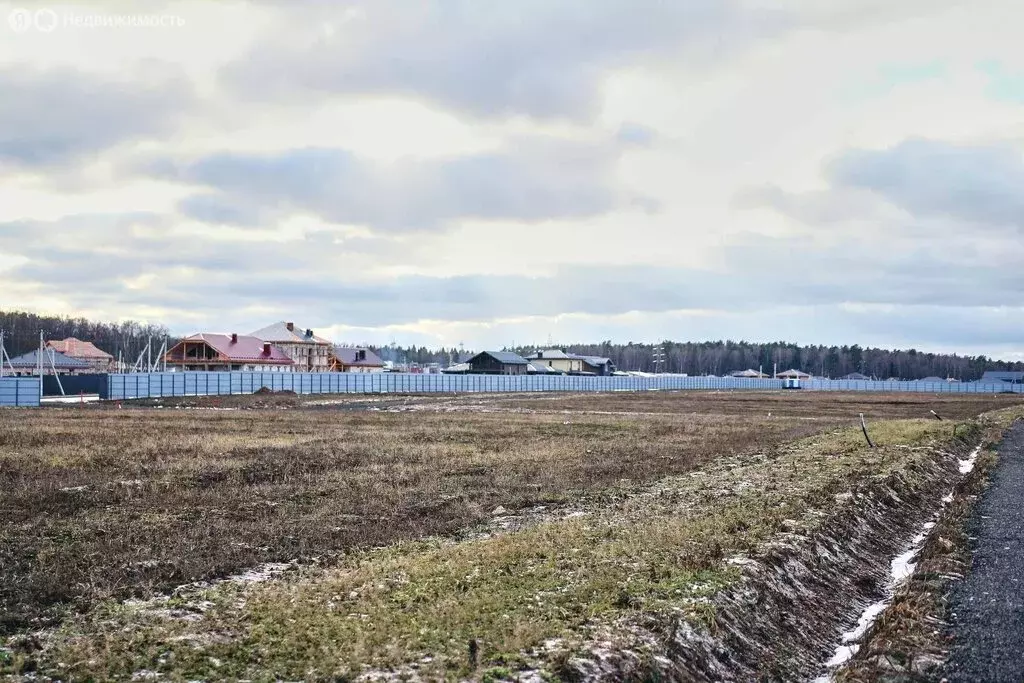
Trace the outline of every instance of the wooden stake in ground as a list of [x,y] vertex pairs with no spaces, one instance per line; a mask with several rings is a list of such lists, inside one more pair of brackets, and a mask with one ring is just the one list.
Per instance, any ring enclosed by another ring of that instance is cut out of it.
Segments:
[[866,423],[863,413],[860,413],[860,419],[861,423],[863,432],[866,440],[870,448],[876,448],[870,437],[867,430]]

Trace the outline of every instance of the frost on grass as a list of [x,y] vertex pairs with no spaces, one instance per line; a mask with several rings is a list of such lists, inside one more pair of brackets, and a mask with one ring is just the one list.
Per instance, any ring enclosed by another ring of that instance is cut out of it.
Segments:
[[[817,530],[844,511],[871,501],[858,491],[880,480],[891,502],[910,498],[934,456],[927,449],[903,453],[885,444],[926,442],[937,434],[932,422],[875,425],[881,449],[865,450],[858,435],[849,429],[752,454],[723,457],[697,475],[670,476],[651,486],[567,509],[534,509],[535,516],[495,511],[486,533],[460,540],[424,540],[348,554],[332,568],[273,576],[266,570],[201,589],[202,609],[187,604],[156,608],[140,618],[139,610],[98,610],[53,639],[47,656],[76,664],[76,675],[102,678],[147,668],[171,675],[210,674],[210,657],[219,661],[215,677],[255,677],[268,669],[285,678],[391,676],[502,678],[504,672],[580,672],[609,677],[646,668],[670,670],[680,660],[710,671],[726,666],[709,654],[722,648],[717,629],[739,636],[740,618],[759,589],[753,579],[779,581],[776,562],[800,577],[812,571],[801,553],[845,559],[841,540],[815,541]],[[749,637],[767,638],[769,626],[757,621]],[[478,649],[474,660],[467,647],[473,641]]]

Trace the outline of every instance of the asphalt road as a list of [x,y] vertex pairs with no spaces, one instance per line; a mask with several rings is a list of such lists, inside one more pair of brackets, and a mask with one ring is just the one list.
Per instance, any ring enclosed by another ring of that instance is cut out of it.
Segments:
[[1009,432],[999,449],[1000,461],[992,475],[991,484],[983,495],[969,526],[973,553],[971,573],[952,596],[953,649],[944,677],[951,682],[1024,682],[1024,422],[1018,421]]

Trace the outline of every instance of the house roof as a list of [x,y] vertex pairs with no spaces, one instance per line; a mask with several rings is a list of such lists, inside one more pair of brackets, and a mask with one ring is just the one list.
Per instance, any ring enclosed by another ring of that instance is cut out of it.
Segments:
[[553,367],[544,365],[536,365],[531,363],[527,365],[527,372],[537,374],[563,374],[563,372]]
[[470,368],[469,363],[457,363],[443,370],[444,373],[464,373],[469,372]]
[[981,379],[982,382],[1024,382],[1024,372],[1006,371],[985,371]]
[[80,340],[74,337],[69,337],[63,340],[46,341],[46,346],[71,358],[113,360],[113,356],[97,347],[91,342]]
[[470,362],[482,356],[486,355],[491,357],[497,361],[504,364],[519,365],[528,365],[528,360],[513,352],[495,351],[484,351],[473,356],[470,360]]
[[916,381],[925,382],[946,382],[947,380],[943,378],[936,376],[929,376]]
[[[313,334],[311,330],[293,325],[294,330],[289,330],[287,322],[282,321],[273,324],[251,333],[250,336],[274,343],[301,343],[332,344],[328,340]],[[305,335],[307,331],[311,332],[310,336]]]
[[[380,357],[375,354],[372,350],[361,347],[349,347],[335,346],[334,349],[335,354],[341,364],[350,366],[365,367],[383,367],[384,363]],[[356,361],[356,355],[358,351],[365,351],[365,358],[361,360]]]
[[232,342],[232,335],[222,334],[199,333],[185,338],[179,343],[188,342],[203,341],[228,360],[233,362],[252,361],[257,361],[264,364],[273,364],[288,365],[293,364],[292,359],[275,346],[271,345],[269,353],[265,352],[264,345],[266,340],[261,339],[254,336],[237,335],[237,341]]
[[[85,361],[67,356],[53,349],[47,349],[43,354],[43,364],[44,372],[51,368],[51,361],[57,369],[73,370],[80,369],[89,369],[90,365]],[[38,367],[39,355],[40,353],[38,349],[10,359],[10,367],[17,369],[29,369]]]
[[577,354],[573,353],[567,353],[559,349],[548,349],[544,350],[540,350],[525,357],[528,360],[580,360],[592,366],[598,366],[610,364],[611,360],[607,358]]
[[788,377],[807,378],[811,377],[811,374],[795,369],[790,369],[783,372],[778,373],[778,377]]
[[577,358],[582,360],[589,365],[594,366],[598,366],[611,364],[611,360],[608,358],[594,356],[590,356],[573,354],[568,354],[573,358]]
[[730,376],[740,378],[762,378],[768,376],[756,370],[750,369],[746,370],[733,372]]
[[847,380],[870,380],[871,378],[861,373],[854,372],[844,376],[840,379]]
[[545,350],[539,350],[525,358],[529,360],[537,360],[541,359],[546,360],[558,360],[575,359],[580,358],[564,352],[564,351],[557,349],[547,349]]

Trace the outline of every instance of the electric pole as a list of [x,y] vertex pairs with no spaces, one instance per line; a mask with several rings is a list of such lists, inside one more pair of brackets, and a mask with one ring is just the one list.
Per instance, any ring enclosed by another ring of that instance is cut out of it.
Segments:
[[659,375],[659,369],[664,370],[664,366],[666,359],[663,346],[658,346],[653,349],[652,358],[654,365],[654,373]]

